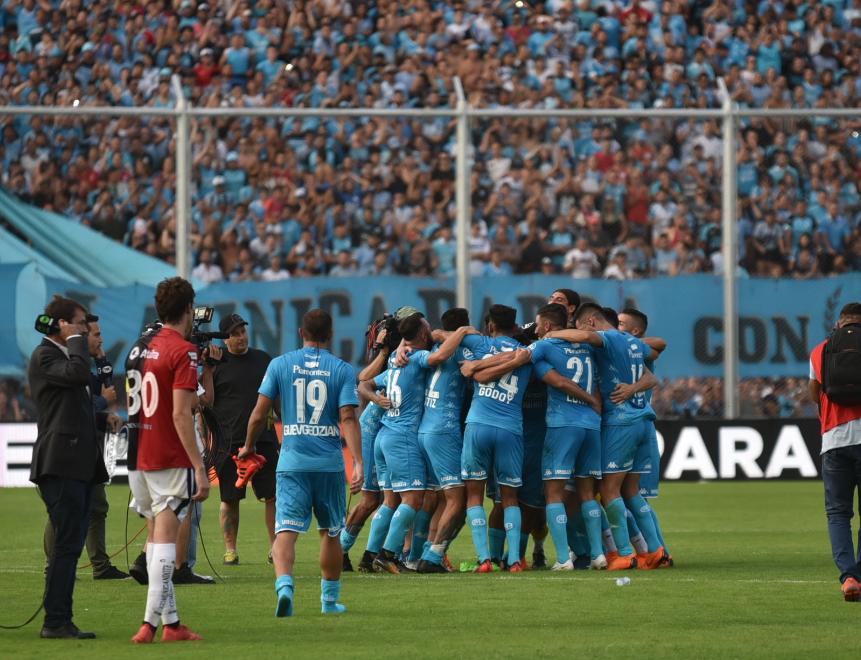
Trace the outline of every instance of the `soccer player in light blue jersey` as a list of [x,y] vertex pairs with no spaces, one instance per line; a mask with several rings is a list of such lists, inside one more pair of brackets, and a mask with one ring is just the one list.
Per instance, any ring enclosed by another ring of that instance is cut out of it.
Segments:
[[[378,480],[374,456],[375,441],[380,428],[385,409],[373,402],[365,400],[366,405],[359,418],[362,444],[362,452],[365,476],[359,503],[348,514],[345,527],[340,534],[343,553],[343,570],[350,573],[353,568],[348,554],[367,520],[378,508],[383,501],[382,490]],[[359,381],[372,379],[384,371],[391,351],[386,340],[388,333],[384,327],[371,340],[368,350],[372,355],[367,365],[358,375]],[[363,572],[372,572],[372,563],[377,553],[366,550],[359,564],[359,570]],[[370,327],[369,332],[377,330],[376,323]]]
[[400,573],[404,567],[398,565],[397,555],[403,547],[406,535],[415,518],[417,511],[422,507],[424,492],[428,484],[427,466],[418,439],[418,431],[423,412],[427,370],[420,362],[427,359],[431,337],[429,327],[422,315],[417,313],[401,321],[398,326],[398,330],[408,348],[415,349],[409,356],[405,365],[400,367],[396,354],[390,356],[387,370],[371,381],[362,381],[359,389],[369,400],[378,400],[377,389],[384,389],[389,405],[382,419],[382,427],[377,438],[377,465],[385,471],[387,484],[400,499],[400,503],[394,513],[381,549],[372,564],[378,572]]
[[316,308],[303,316],[300,332],[303,348],[279,356],[270,363],[259,389],[258,401],[249,419],[245,446],[237,454],[242,458],[253,452],[254,443],[264,426],[275,400],[280,398],[283,439],[276,474],[276,538],[273,548],[273,561],[275,569],[276,617],[292,616],[294,605],[294,583],[292,574],[298,535],[309,530],[312,511],[317,520],[321,538],[321,600],[323,613],[342,613],[346,608],[339,603],[342,556],[339,536],[346,516],[344,464],[341,440],[342,433],[355,462],[350,492],[358,492],[363,480],[360,433],[355,411],[358,403],[354,368],[325,350],[332,337],[332,318],[327,312]]
[[[466,496],[461,474],[461,460],[463,444],[461,417],[466,382],[460,371],[460,363],[471,357],[470,351],[460,345],[466,334],[478,334],[469,324],[468,310],[461,308],[453,308],[445,312],[441,318],[443,331],[452,333],[432,352],[419,360],[421,366],[431,370],[425,394],[423,416],[419,431],[419,441],[436,483],[443,493],[444,507],[438,521],[435,536],[431,539],[429,547],[422,554],[417,569],[419,573],[443,573],[449,570],[442,564],[447,547],[463,523],[466,505]],[[426,528],[416,520],[413,544]]]
[[[495,473],[504,510],[504,523],[508,545],[508,564],[510,572],[521,572],[523,568],[520,555],[521,514],[518,503],[518,490],[522,483],[523,441],[522,434],[522,402],[531,371],[531,365],[523,365],[498,379],[484,383],[475,381],[472,401],[466,424],[462,461],[462,478],[466,482],[467,502],[467,515],[479,563],[478,572],[492,572],[487,533],[487,517],[483,506],[487,477]],[[523,346],[511,337],[515,330],[516,310],[503,305],[492,305],[489,311],[487,328],[489,336],[469,335],[464,338],[463,345],[470,350],[475,358],[480,359],[504,352],[514,351]]]
[[[649,470],[641,474],[639,485],[640,495],[649,501],[652,516],[659,542],[664,548],[668,556],[668,565],[673,566],[671,553],[664,539],[658,517],[652,505],[651,500],[658,497],[660,477],[660,454],[654,421],[648,421]],[[619,313],[619,329],[641,339],[645,343],[655,351],[662,353],[666,348],[666,342],[661,338],[644,336],[648,327],[648,317],[642,312],[634,308],[628,308]],[[611,398],[623,400],[630,397],[626,386],[619,385]],[[654,374],[654,361],[647,359],[644,366]],[[651,405],[652,390],[645,392],[647,404]]]
[[[593,303],[585,303],[578,308],[575,318],[576,330],[553,331],[552,336],[574,342],[590,344],[596,348],[596,361],[603,406],[602,421],[602,469],[601,496],[619,555],[608,559],[608,569],[615,570],[638,567],[655,569],[664,561],[665,553],[658,540],[648,504],[639,494],[639,473],[648,461],[648,437],[647,421],[654,419],[654,414],[643,393],[658,382],[645,367],[645,359],[655,359],[657,353],[633,336],[615,329],[608,321],[604,309]],[[635,558],[631,545],[625,518],[626,508],[631,510],[648,546],[647,553]],[[612,401],[611,396],[619,384],[633,385],[631,398],[623,401]]]

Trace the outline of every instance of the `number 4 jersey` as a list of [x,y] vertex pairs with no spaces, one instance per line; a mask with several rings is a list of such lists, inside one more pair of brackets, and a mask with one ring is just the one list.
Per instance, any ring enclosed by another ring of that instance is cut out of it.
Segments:
[[280,397],[283,428],[283,439],[277,471],[343,472],[344,468],[340,429],[340,407],[358,406],[355,371],[350,365],[323,349],[305,347],[276,357],[269,365],[259,389],[259,393],[274,401]]
[[196,391],[198,387],[197,368],[197,348],[177,332],[169,328],[161,328],[157,333],[146,335],[137,340],[129,354],[126,364],[126,383],[129,424],[128,470],[157,470],[171,468],[191,468],[192,464],[180,440],[173,421],[173,391],[177,389]]

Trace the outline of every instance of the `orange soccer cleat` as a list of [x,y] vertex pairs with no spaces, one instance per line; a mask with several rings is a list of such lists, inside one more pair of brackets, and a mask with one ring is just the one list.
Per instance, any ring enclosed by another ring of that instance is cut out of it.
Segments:
[[511,573],[517,573],[524,572],[525,569],[523,564],[519,561],[511,565],[508,570]]
[[654,552],[637,555],[637,568],[644,570],[650,570],[660,568],[666,555],[663,546],[654,551]]
[[633,569],[637,568],[638,563],[635,555],[624,556],[618,555],[612,559],[607,557],[608,561],[607,568],[608,571],[612,571]]
[[856,602],[861,600],[861,583],[853,577],[850,576],[843,582],[842,589],[844,600],[848,602]]
[[252,478],[255,473],[265,465],[266,461],[265,457],[255,453],[252,453],[241,459],[236,456],[231,457],[236,464],[237,478],[234,486],[238,489],[244,488]]
[[474,570],[475,573],[493,573],[494,567],[491,560],[487,559],[479,564]]
[[137,644],[145,644],[153,642],[156,628],[147,623],[143,623],[138,631],[131,639],[131,641]]
[[204,639],[199,635],[191,631],[186,625],[179,625],[175,626],[163,626],[162,642],[185,641],[198,641]]

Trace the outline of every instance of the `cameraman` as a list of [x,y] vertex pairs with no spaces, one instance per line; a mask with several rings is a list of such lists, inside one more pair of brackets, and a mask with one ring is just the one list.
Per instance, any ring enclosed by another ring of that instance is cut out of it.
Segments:
[[[203,373],[203,386],[205,391],[200,401],[213,409],[233,455],[244,445],[249,417],[257,402],[257,392],[272,358],[265,352],[248,346],[247,322],[238,314],[230,314],[220,320],[219,331],[230,336],[224,340],[227,349],[225,353],[218,347],[211,344]],[[239,502],[245,498],[246,488],[236,489],[235,484],[237,477],[236,463],[228,458],[217,468],[221,500],[220,519],[225,544],[224,565],[237,565],[240,561],[236,550],[239,524]],[[275,470],[278,460],[277,437],[271,425],[258,437],[255,450],[266,459],[266,463],[250,480],[256,497],[265,502],[265,522],[271,546],[274,542],[275,500]]]
[[[89,382],[89,389],[92,399],[94,412],[98,415],[97,422],[103,419],[108,429],[115,433],[121,425],[119,416],[109,413],[109,406],[116,402],[117,395],[112,383],[112,367],[106,357],[103,348],[103,340],[97,315],[88,314],[86,318],[88,332],[87,339],[89,356],[96,362],[96,374],[90,373]],[[101,580],[128,579],[130,575],[113,566],[106,552],[105,522],[109,508],[104,483],[97,483],[92,489],[89,524],[86,539],[86,549],[92,566],[94,579]],[[50,520],[46,525],[44,536],[44,550],[49,561],[54,545],[53,527]],[[98,429],[97,441],[103,454],[104,448],[104,429]]]
[[55,539],[54,549],[46,573],[46,587],[44,599],[45,619],[40,635],[44,638],[93,639],[94,633],[80,631],[73,622],[72,606],[76,567],[83,547],[88,525],[90,504],[94,484],[106,482],[108,477],[97,440],[93,405],[88,389],[90,374],[90,360],[87,343],[86,310],[79,302],[55,295],[39,320],[47,325],[46,336],[32,354],[27,375],[37,410],[37,438],[33,451],[30,480],[35,483],[47,508]]

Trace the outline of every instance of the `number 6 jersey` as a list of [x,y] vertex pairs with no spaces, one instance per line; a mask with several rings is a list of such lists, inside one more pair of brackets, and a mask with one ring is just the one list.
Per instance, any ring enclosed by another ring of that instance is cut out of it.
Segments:
[[343,472],[344,467],[339,424],[341,407],[358,405],[355,371],[352,366],[336,357],[326,350],[313,347],[305,347],[276,357],[269,365],[258,392],[274,401],[280,397],[283,428],[283,439],[277,471]]
[[191,468],[192,464],[180,440],[173,421],[173,390],[180,389],[196,391],[198,386],[197,369],[197,348],[178,332],[169,328],[161,328],[157,332],[144,335],[135,342],[126,361],[126,385],[129,425],[128,470],[157,470],[171,468]]

